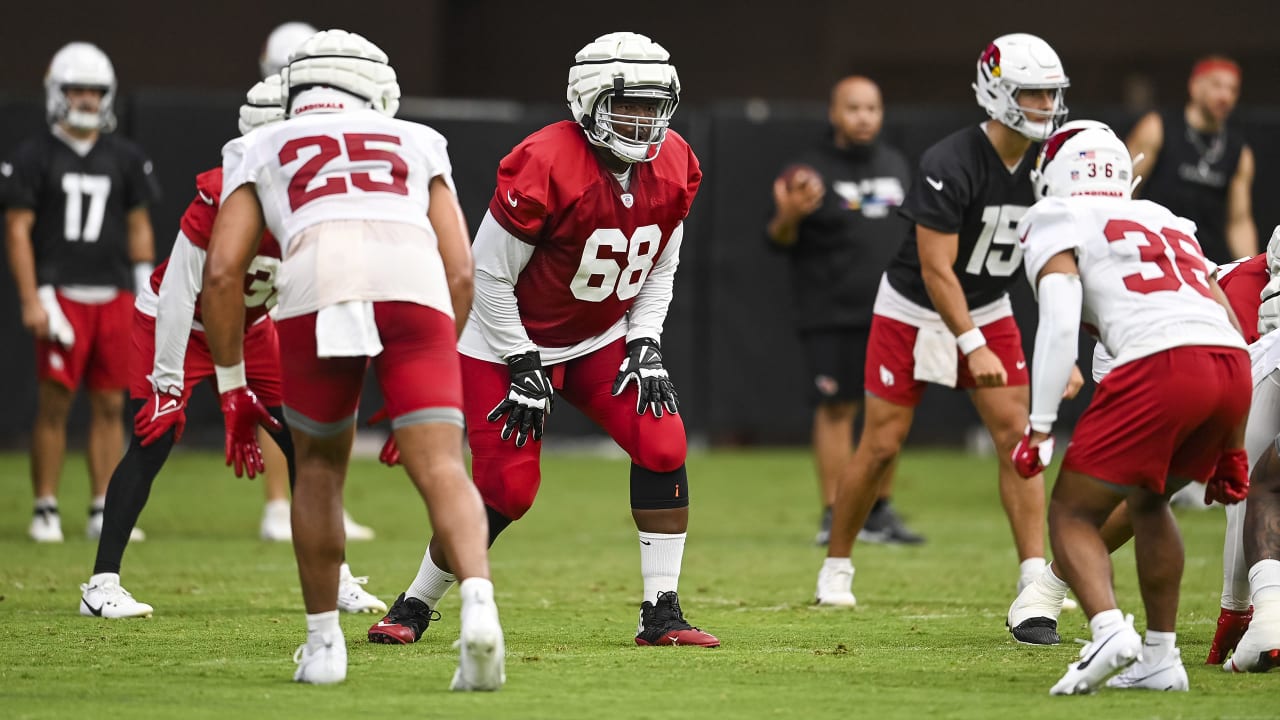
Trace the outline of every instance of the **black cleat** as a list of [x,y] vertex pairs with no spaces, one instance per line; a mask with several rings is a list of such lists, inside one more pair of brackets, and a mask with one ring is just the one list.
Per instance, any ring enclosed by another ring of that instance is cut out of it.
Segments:
[[416,598],[408,597],[402,592],[384,618],[370,628],[368,632],[368,640],[375,643],[392,644],[410,644],[418,641],[431,622],[440,620],[441,615]]
[[641,628],[635,639],[636,644],[642,646],[658,646],[693,645],[705,647],[719,647],[720,641],[714,636],[690,625],[683,617],[676,592],[659,592],[656,605],[647,601],[643,602],[641,608]]
[[1060,644],[1061,640],[1057,630],[1057,620],[1045,617],[1032,617],[1023,621],[1016,626],[1009,629],[1013,636],[1019,643],[1033,645],[1055,645]]
[[815,536],[815,545],[821,546],[825,546],[829,544],[830,535],[832,523],[832,515],[833,511],[831,507],[826,507],[823,512],[820,522],[820,527]]
[[883,544],[915,545],[924,544],[925,538],[909,529],[890,504],[886,502],[877,502],[858,535],[858,541]]

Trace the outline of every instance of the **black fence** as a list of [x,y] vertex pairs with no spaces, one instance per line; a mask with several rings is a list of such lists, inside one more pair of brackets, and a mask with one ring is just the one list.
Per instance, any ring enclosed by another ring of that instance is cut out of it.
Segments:
[[[680,271],[664,337],[664,354],[682,397],[682,413],[691,433],[717,444],[790,443],[807,441],[811,418],[809,392],[792,323],[790,290],[785,257],[768,249],[761,230],[771,210],[770,181],[795,152],[820,139],[826,130],[825,107],[817,105],[776,105],[753,101],[681,109],[676,125],[701,158],[706,180],[687,224]],[[193,195],[193,176],[219,163],[221,144],[235,136],[238,95],[138,92],[121,101],[121,130],[141,143],[153,159],[165,197],[152,211],[159,257],[167,256],[181,214]],[[478,227],[492,192],[497,162],[528,133],[567,114],[561,107],[423,100],[407,102],[400,116],[430,124],[447,136],[461,203],[472,228]],[[8,351],[0,359],[0,396],[6,397],[6,412],[0,415],[0,446],[25,446],[35,405],[34,358],[31,341],[21,328],[19,308],[6,263],[0,285],[0,335]],[[1258,157],[1253,208],[1262,243],[1280,219],[1280,209],[1267,200],[1280,194],[1280,177],[1269,160],[1280,156],[1280,111],[1240,111],[1236,120]],[[969,107],[891,107],[883,137],[915,160],[931,143],[957,128],[983,119],[978,109]],[[963,443],[980,421],[962,393],[931,387],[915,423],[912,442],[950,444]],[[43,108],[37,100],[0,98],[0,155],[24,137],[43,130]],[[212,391],[197,391],[190,408],[187,438],[196,443],[220,443],[221,422]],[[1018,283],[1013,302],[1029,355],[1036,323],[1035,307],[1026,283]],[[591,423],[560,402],[549,426],[560,437],[593,434]],[[1121,111],[1073,107],[1072,117],[1104,120],[1125,134],[1137,117]],[[81,399],[72,419],[72,438],[82,435],[88,417]],[[366,414],[380,405],[375,384],[369,382],[362,406]],[[1063,407],[1064,423],[1073,422],[1085,405],[1081,400]],[[1082,358],[1087,359],[1091,343],[1082,343]]]

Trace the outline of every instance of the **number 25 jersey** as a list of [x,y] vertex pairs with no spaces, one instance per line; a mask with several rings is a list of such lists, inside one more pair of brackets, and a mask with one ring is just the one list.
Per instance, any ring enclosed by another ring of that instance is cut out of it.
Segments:
[[606,332],[626,314],[657,260],[666,252],[690,208],[703,176],[697,159],[682,137],[670,130],[657,157],[649,163],[633,163],[629,185],[626,191],[602,164],[579,124],[562,120],[530,135],[502,160],[498,168],[496,189],[488,210],[505,231],[535,248],[514,286],[521,320],[530,339],[539,346],[553,348],[568,347]]
[[1232,325],[1224,308],[1214,299],[1208,283],[1217,266],[1205,259],[1195,235],[1195,224],[1150,201],[1082,196],[1044,199],[1030,209],[1019,226],[1027,276],[1033,284],[1049,259],[1064,251],[1074,252],[1083,288],[1082,323],[1099,338],[1117,366],[1173,347],[1197,345],[1245,348],[1244,340]]

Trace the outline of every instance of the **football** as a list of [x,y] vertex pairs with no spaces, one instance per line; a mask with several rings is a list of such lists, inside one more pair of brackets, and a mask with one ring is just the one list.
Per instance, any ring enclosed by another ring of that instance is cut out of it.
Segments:
[[787,166],[782,172],[780,176],[786,183],[788,189],[793,190],[807,184],[815,182],[821,184],[822,180],[820,173],[812,167],[806,164],[799,163]]

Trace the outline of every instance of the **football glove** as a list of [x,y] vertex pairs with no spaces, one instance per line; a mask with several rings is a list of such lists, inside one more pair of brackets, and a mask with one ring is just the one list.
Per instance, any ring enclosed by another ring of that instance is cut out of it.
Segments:
[[157,390],[134,417],[134,434],[139,438],[141,447],[148,447],[164,436],[170,429],[174,430],[174,444],[181,440],[185,427],[185,403],[181,393],[171,394]]
[[1250,482],[1248,461],[1246,451],[1238,448],[1224,451],[1219,457],[1214,473],[1206,483],[1204,500],[1207,506],[1216,501],[1225,504],[1234,504],[1247,499]]
[[256,429],[259,424],[271,431],[279,431],[284,428],[269,412],[253,392],[246,387],[243,386],[221,393],[221,407],[224,417],[226,436],[225,442],[226,464],[234,467],[235,476],[254,478],[264,470],[262,451],[258,443]]
[[662,417],[664,408],[672,414],[678,414],[678,397],[668,373],[664,367],[658,341],[651,338],[639,338],[626,343],[627,356],[622,363],[612,389],[612,396],[619,396],[634,379],[637,386],[637,414],[643,415],[646,407],[651,408],[655,417]]
[[487,416],[488,422],[496,422],[506,414],[506,420],[501,432],[501,437],[505,442],[516,432],[516,447],[523,447],[531,435],[536,442],[542,439],[546,417],[551,412],[553,393],[549,377],[542,367],[539,353],[535,350],[507,358],[510,377],[509,393]]
[[[384,464],[390,467],[400,464],[400,455],[393,430],[384,444],[379,455],[379,460]],[[374,413],[367,421],[367,426],[374,426],[385,420],[390,418],[385,406]]]
[[1043,472],[1046,466],[1051,462],[1054,448],[1054,438],[1050,436],[1038,444],[1032,444],[1031,437],[1032,430],[1028,425],[1023,436],[1012,453],[1012,460],[1016,471],[1022,478],[1030,478]]

